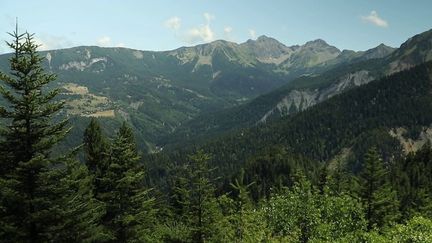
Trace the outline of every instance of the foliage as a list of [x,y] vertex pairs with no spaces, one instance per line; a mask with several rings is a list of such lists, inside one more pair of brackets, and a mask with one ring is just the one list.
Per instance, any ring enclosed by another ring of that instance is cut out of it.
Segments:
[[[152,239],[152,229],[155,223],[155,217],[154,200],[149,194],[149,189],[145,188],[144,183],[144,178],[145,174],[142,166],[139,162],[140,158],[137,151],[135,141],[130,127],[123,123],[118,132],[117,136],[111,144],[108,158],[105,167],[100,176],[100,190],[98,197],[106,206],[106,212],[103,218],[103,223],[110,231],[114,237],[115,241],[123,242],[134,241],[147,241]],[[91,123],[90,128],[95,125]]]
[[401,202],[401,206],[400,210],[402,213],[404,218],[408,219],[418,214],[428,217],[432,217],[432,189],[431,191],[432,180],[431,176],[432,172],[432,147],[430,142],[426,142],[420,150],[415,153],[408,154],[406,158],[399,161],[395,166],[393,174],[395,175],[393,182],[399,193],[399,199]]
[[15,51],[10,61],[11,76],[0,71],[0,78],[7,86],[0,86],[0,94],[9,104],[5,107],[0,107],[0,117],[6,120],[8,126],[1,131],[2,139],[0,143],[1,149],[1,174],[3,187],[2,191],[3,213],[2,218],[6,225],[1,234],[9,236],[16,240],[27,238],[34,241],[43,239],[48,229],[43,225],[43,221],[50,222],[50,215],[44,215],[43,212],[50,209],[54,206],[41,191],[45,190],[44,186],[46,182],[44,176],[48,171],[53,162],[49,156],[51,149],[67,132],[66,121],[58,123],[51,123],[52,116],[61,109],[62,103],[52,101],[59,91],[55,90],[47,92],[42,88],[55,79],[54,75],[44,73],[41,65],[42,59],[36,52],[37,46],[34,42],[33,36],[27,33],[21,34],[16,31],[11,35],[14,40],[7,44]]
[[282,194],[276,195],[271,198],[264,208],[268,223],[274,238],[286,241],[293,241],[304,242],[313,241],[327,241],[336,240],[344,237],[349,234],[355,234],[364,230],[366,226],[366,222],[363,216],[363,209],[360,203],[354,198],[347,195],[335,196],[319,194],[317,190],[307,180],[300,179],[293,188]]
[[46,187],[45,193],[52,194],[50,200],[54,202],[56,206],[45,213],[56,217],[59,222],[51,226],[49,233],[49,239],[55,242],[63,241],[72,242],[85,242],[106,241],[112,239],[112,235],[100,224],[100,220],[105,213],[105,205],[94,198],[93,191],[93,177],[86,167],[78,161],[74,159],[65,158],[66,167],[59,167],[55,169],[54,173],[47,173],[46,176],[49,177],[44,180],[50,182]]
[[[432,122],[432,98],[429,93],[432,87],[430,72],[432,63],[428,62],[408,70],[391,75],[336,96],[295,115],[247,129],[241,129],[234,132],[201,142],[195,146],[178,149],[175,153],[185,155],[200,149],[212,154],[221,174],[232,176],[240,170],[248,160],[263,156],[262,151],[269,153],[276,146],[284,149],[295,156],[300,156],[313,161],[327,161],[335,157],[344,149],[350,148],[354,156],[352,165],[354,173],[358,171],[362,162],[361,158],[369,147],[376,146],[383,152],[386,160],[401,157],[401,148],[396,138],[389,136],[389,130],[398,127],[415,125],[429,126]],[[164,156],[171,156],[168,150]]]
[[397,199],[396,191],[393,190],[389,180],[388,171],[384,166],[383,162],[375,148],[371,148],[365,156],[365,162],[359,177],[360,179],[360,189],[359,195],[365,207],[366,214],[366,218],[368,221],[368,230],[378,227],[381,228],[397,220],[399,216],[399,210],[398,212],[399,203]]
[[419,217],[414,217],[409,220],[406,224],[399,224],[395,226],[391,229],[386,234],[390,240],[390,241],[395,242],[419,242],[417,243],[424,242],[432,242],[432,220],[429,218]]
[[26,33],[20,35],[17,29],[11,36],[15,39],[8,45],[15,51],[10,59],[11,76],[0,71],[0,79],[8,85],[0,87],[0,93],[8,105],[0,108],[0,116],[6,124],[1,131],[0,152],[1,150],[0,182],[2,187],[0,193],[1,223],[0,236],[9,241],[21,241],[37,242],[66,240],[89,241],[101,240],[107,237],[97,222],[104,210],[103,205],[93,199],[92,187],[90,183],[91,178],[86,169],[72,158],[73,154],[69,150],[63,157],[55,157],[51,155],[54,147],[68,133],[67,120],[60,120],[56,114],[60,113],[63,106],[62,102],[55,101],[55,97],[59,92],[58,88],[51,91],[48,87],[49,83],[55,80],[56,76],[45,72],[42,66],[43,58],[38,55],[33,35]]
[[[0,92],[8,103],[0,109],[2,124],[0,147],[0,239],[9,242],[290,242],[432,242],[431,200],[432,194],[432,146],[428,142],[419,150],[404,156],[397,140],[388,135],[389,128],[409,127],[417,131],[432,122],[431,77],[431,63],[426,63],[410,70],[389,76],[331,99],[304,112],[263,125],[228,134],[182,150],[148,156],[143,163],[132,128],[124,121],[111,141],[107,138],[97,119],[91,119],[84,133],[82,163],[74,158],[76,154],[70,151],[59,157],[53,156],[54,148],[69,130],[66,121],[54,115],[62,113],[63,103],[55,99],[58,90],[51,90],[48,84],[55,79],[54,75],[45,73],[42,67],[42,58],[37,55],[32,35],[14,33],[15,42],[8,44],[16,51],[11,57],[11,76],[0,72],[0,78],[9,86],[0,88]],[[229,48],[215,52],[216,66],[229,71],[232,79],[239,79],[250,72],[260,78],[265,76],[268,66],[258,70],[243,69],[244,73],[234,75],[237,66],[224,59],[225,51],[231,56],[243,58]],[[319,87],[332,79],[325,75],[321,78],[302,78]],[[211,91],[217,93],[228,88],[228,83],[216,79]],[[177,67],[173,58],[160,54],[164,60]],[[159,63],[151,60],[148,68],[156,68]],[[96,71],[103,66],[95,65],[91,70]],[[171,76],[179,70],[169,70]],[[126,95],[123,89],[117,96]]]
[[218,228],[216,224],[217,220],[221,216],[215,196],[215,190],[214,185],[210,176],[212,171],[208,166],[209,155],[199,151],[198,153],[190,156],[189,159],[189,164],[186,165],[185,176],[178,178],[178,184],[175,189],[177,196],[176,204],[180,207],[182,214],[180,218],[181,222],[188,226],[190,231],[189,239],[195,242],[203,242],[208,240],[218,233]]

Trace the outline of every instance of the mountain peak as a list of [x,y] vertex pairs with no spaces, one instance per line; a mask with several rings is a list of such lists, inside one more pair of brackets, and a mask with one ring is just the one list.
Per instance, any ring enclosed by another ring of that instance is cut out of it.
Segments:
[[417,64],[416,60],[421,60],[421,62],[426,62],[432,60],[432,29],[416,35],[410,38],[405,42],[395,51],[389,57],[392,61],[391,68],[390,72],[396,72],[413,66]]
[[207,48],[209,47],[214,48],[226,46],[234,46],[239,45],[236,43],[221,39],[217,40],[215,40],[211,42],[197,45],[196,46],[192,46],[192,48]]
[[379,58],[383,58],[391,54],[395,49],[395,48],[388,46],[382,43],[377,46],[366,51],[364,53],[362,56],[363,59],[370,59]]
[[259,37],[255,40],[250,40],[250,39],[246,42],[241,44],[241,47],[249,53],[254,53],[255,56],[262,60],[270,58],[277,58],[287,53],[291,52],[291,50],[283,44],[277,40],[273,38],[263,35]]
[[432,29],[426,31],[416,35],[410,38],[400,46],[400,49],[406,48],[408,46],[415,45],[415,43],[424,42],[426,42],[432,39]]
[[269,37],[265,35],[260,35],[256,40],[250,39],[249,39],[244,43],[247,44],[259,45],[266,44],[271,44],[284,45],[281,43],[277,40],[275,38]]
[[330,54],[327,58],[331,59],[336,57],[341,51],[337,48],[331,45],[330,45],[325,41],[321,39],[317,39],[315,40],[306,42],[301,48],[301,49],[310,51],[315,52],[326,52]]
[[384,48],[382,47],[386,48],[384,47],[390,47],[391,49],[391,47],[384,44],[385,43],[381,43],[376,47],[379,48]]
[[270,40],[272,41],[276,39],[269,37],[265,35],[262,35],[260,36],[255,40],[258,42],[268,41]]
[[[213,44],[218,45],[229,44],[234,43],[226,40],[220,39],[219,40],[215,40],[209,43],[206,44]],[[203,45],[205,45],[204,43]]]
[[305,43],[305,46],[313,46],[317,47],[319,46],[321,47],[326,46],[330,46],[327,42],[321,39],[317,39],[315,40],[309,41]]

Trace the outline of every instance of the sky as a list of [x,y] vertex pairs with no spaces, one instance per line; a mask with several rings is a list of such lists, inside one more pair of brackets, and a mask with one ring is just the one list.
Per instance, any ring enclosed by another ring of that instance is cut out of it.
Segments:
[[411,36],[432,29],[432,1],[428,0],[321,0],[265,0],[120,0],[65,0],[18,0],[16,1],[2,1],[0,8],[0,53],[10,52],[4,42],[12,40],[6,33],[14,30],[17,17],[20,31],[33,33],[42,50],[65,48],[84,45],[95,45],[109,47],[125,47],[143,50],[169,50],[184,46],[190,46],[222,39],[239,43],[265,35],[275,38],[286,45],[303,44],[309,40],[322,39],[340,49],[365,50],[383,43],[397,48]]

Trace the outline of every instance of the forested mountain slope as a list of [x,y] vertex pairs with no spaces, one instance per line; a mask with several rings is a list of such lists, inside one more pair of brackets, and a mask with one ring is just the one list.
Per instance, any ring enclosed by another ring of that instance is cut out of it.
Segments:
[[[350,56],[357,62],[347,62],[319,75],[306,76],[296,79],[282,87],[240,106],[216,112],[208,112],[186,123],[178,129],[163,142],[170,144],[185,138],[193,140],[199,137],[209,137],[238,128],[248,127],[275,119],[304,110],[329,98],[350,89],[367,83],[373,80],[398,71],[404,70],[432,59],[432,29],[411,38],[404,43],[396,51],[391,52],[389,48],[382,45],[363,53],[363,58],[355,58],[354,53]],[[348,54],[348,50],[346,55],[343,51],[338,58],[343,58]],[[368,61],[365,57],[371,57]]]
[[[110,132],[124,120],[129,121],[137,133],[140,147],[150,151],[155,151],[154,144],[161,144],[161,138],[168,136],[182,124],[204,112],[213,112],[238,105],[280,86],[301,75],[315,75],[335,66],[360,59],[365,59],[391,54],[392,48],[386,48],[382,51],[372,49],[366,52],[343,52],[321,40],[310,41],[303,45],[287,46],[270,37],[262,36],[256,40],[252,40],[239,44],[221,40],[190,47],[182,47],[175,50],[157,52],[136,50],[124,48],[106,48],[87,46],[40,52],[44,59],[46,69],[58,75],[58,80],[51,85],[62,89],[62,98],[67,100],[66,114],[76,121],[75,127],[82,133],[84,125],[88,122],[88,117],[102,117],[104,128]],[[1,55],[0,60],[0,68],[5,71],[9,70],[8,63],[9,55]],[[70,144],[76,143],[77,137],[67,139]]]
[[[300,156],[305,159],[314,161],[327,162],[338,156],[342,155],[355,171],[361,164],[361,157],[370,146],[377,146],[387,161],[397,158],[402,152],[402,147],[398,139],[390,135],[390,129],[402,127],[406,128],[412,133],[411,137],[416,138],[422,129],[428,127],[432,124],[432,61],[407,70],[391,75],[336,96],[295,115],[284,117],[278,120],[247,129],[241,129],[203,143],[195,144],[195,148],[201,148],[214,155],[214,162],[224,175],[235,173],[249,160],[262,155],[271,156],[273,148],[277,147],[295,156]],[[180,158],[177,151],[175,158]]]

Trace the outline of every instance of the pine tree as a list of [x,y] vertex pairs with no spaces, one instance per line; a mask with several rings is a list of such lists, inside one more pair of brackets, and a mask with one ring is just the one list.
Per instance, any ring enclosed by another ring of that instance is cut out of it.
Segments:
[[50,199],[57,206],[45,213],[55,216],[60,219],[58,223],[50,226],[48,238],[54,242],[97,242],[108,241],[114,237],[100,224],[101,217],[105,214],[105,207],[103,203],[95,199],[93,192],[93,178],[85,165],[75,159],[69,158],[65,158],[65,166],[59,168],[55,168],[52,172],[46,174],[47,177],[45,181],[56,181],[59,183],[46,185],[46,193],[50,193]]
[[107,148],[107,143],[105,138],[103,134],[102,135],[102,130],[96,118],[92,118],[89,124],[85,130],[83,138],[84,151],[85,161],[88,168],[91,173],[96,174],[100,173],[103,167],[103,163],[106,162]]
[[329,175],[328,166],[327,164],[323,164],[319,170],[318,179],[318,189],[321,194],[324,194],[327,189],[328,189],[329,181]]
[[237,195],[236,196],[233,207],[234,211],[231,217],[231,222],[234,229],[234,237],[237,242],[246,242],[263,241],[264,237],[266,234],[265,230],[267,226],[265,225],[265,221],[262,213],[255,209],[250,196],[249,189],[254,183],[251,183],[247,185],[244,184],[244,172],[242,169],[240,172],[239,178],[234,181],[231,185]]
[[1,130],[0,153],[0,239],[11,242],[49,242],[70,239],[81,241],[97,239],[92,235],[99,231],[96,222],[100,215],[101,208],[92,198],[92,188],[88,183],[87,174],[73,163],[68,162],[72,157],[73,153],[67,152],[65,157],[57,158],[51,155],[53,147],[68,133],[67,120],[61,120],[53,118],[63,107],[63,102],[54,100],[60,89],[49,90],[46,86],[57,78],[54,74],[45,73],[42,67],[43,58],[38,55],[33,35],[27,33],[19,34],[17,29],[12,35],[14,41],[8,44],[14,51],[10,59],[10,76],[0,71],[0,78],[7,86],[0,86],[0,93],[8,104],[6,107],[0,107],[0,118],[3,118],[7,126]]
[[179,184],[175,190],[177,194],[176,198],[180,201],[176,203],[182,207],[182,222],[190,228],[190,240],[194,242],[203,242],[208,241],[211,237],[217,233],[217,227],[216,222],[218,217],[221,217],[220,211],[217,204],[215,196],[215,190],[211,176],[212,169],[209,168],[208,163],[210,156],[202,151],[198,151],[196,154],[189,156],[189,162],[184,177],[178,178]]
[[0,117],[6,119],[7,127],[1,131],[2,139],[0,143],[2,176],[8,186],[7,190],[11,193],[5,214],[9,214],[13,226],[20,230],[19,235],[31,242],[39,241],[44,227],[40,221],[35,220],[41,210],[45,210],[43,195],[38,194],[42,184],[41,177],[42,173],[46,173],[54,165],[50,153],[53,146],[68,133],[67,120],[56,122],[51,121],[53,117],[63,106],[62,102],[53,101],[59,90],[46,90],[46,85],[57,78],[54,74],[45,73],[42,67],[43,58],[39,56],[36,50],[37,46],[34,42],[34,36],[28,33],[19,34],[17,30],[10,35],[15,39],[7,45],[15,51],[10,59],[11,76],[0,71],[0,78],[8,87],[0,86],[0,93],[7,102],[8,106],[0,108]]
[[101,185],[101,180],[102,176],[106,173],[107,169],[108,157],[108,143],[103,133],[100,125],[96,118],[92,118],[89,124],[85,130],[83,137],[84,159],[86,165],[89,171],[93,176],[93,181],[95,196],[97,199],[100,195],[104,190]]
[[154,199],[149,196],[149,190],[144,187],[144,177],[145,175],[143,167],[140,163],[140,157],[137,151],[133,135],[132,129],[123,123],[117,134],[111,146],[106,173],[101,176],[101,186],[103,191],[100,195],[100,199],[106,204],[106,213],[103,220],[105,225],[110,229],[115,238],[115,242],[146,241],[151,241],[153,234],[152,229],[155,225],[155,220]]
[[346,194],[355,195],[357,187],[358,187],[358,183],[355,177],[350,174],[347,170],[346,166],[344,162],[338,159],[335,164],[333,169],[327,177],[327,184],[326,184],[329,194],[334,195],[339,195]]
[[405,219],[409,219],[417,214],[424,216],[432,216],[432,179],[430,175],[432,174],[432,152],[431,143],[427,141],[422,148],[415,153],[408,154],[405,160],[401,161],[395,170],[394,175],[398,188],[398,192],[401,202],[401,210]]
[[395,192],[390,185],[387,171],[376,149],[377,148],[371,148],[365,156],[363,168],[360,174],[360,197],[365,207],[366,213],[366,219],[368,222],[368,231],[376,227],[383,227],[395,221],[399,216],[398,208],[399,204]]

